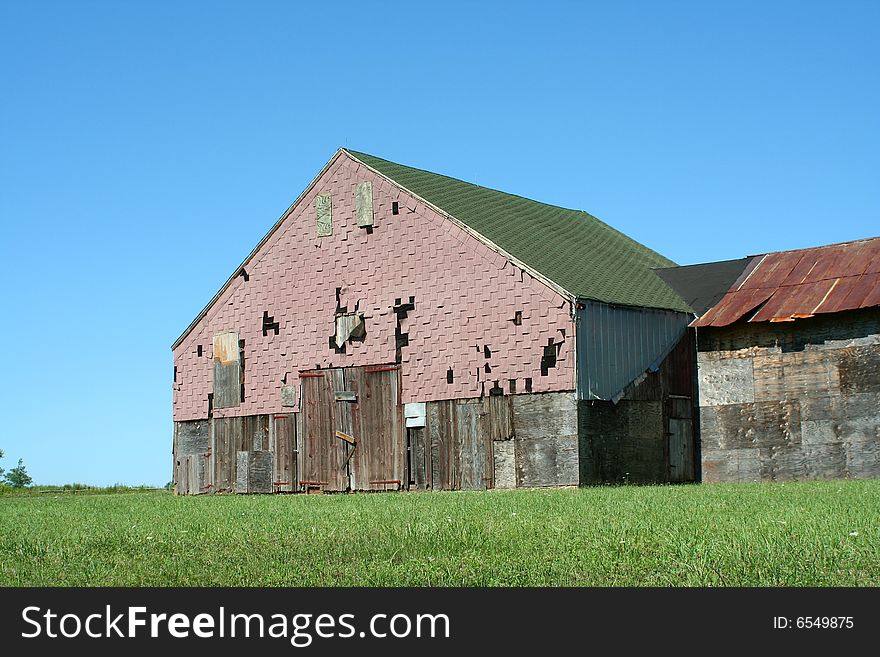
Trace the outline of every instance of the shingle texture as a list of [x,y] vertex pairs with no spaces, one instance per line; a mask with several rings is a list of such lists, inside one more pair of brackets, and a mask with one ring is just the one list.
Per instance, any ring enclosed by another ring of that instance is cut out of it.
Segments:
[[[208,418],[208,397],[213,391],[213,335],[235,330],[243,342],[243,400],[239,406],[212,409],[215,418],[299,411],[299,392],[292,407],[284,405],[284,387],[299,391],[300,371],[321,368],[400,364],[401,403],[481,397],[497,385],[509,392],[514,381],[517,393],[566,391],[575,389],[574,330],[570,304],[549,286],[512,266],[503,257],[434,210],[347,156],[336,158],[243,266],[249,277],[236,276],[174,348],[174,421]],[[334,349],[337,316],[351,312],[363,314],[366,334],[362,341],[349,341],[343,354]],[[373,213],[371,232],[358,225],[357,189],[365,182],[371,182]],[[317,237],[316,196],[332,197],[332,233]],[[556,350],[555,367],[541,367],[549,344]],[[278,331],[263,329],[266,314],[278,325]],[[397,354],[399,332],[408,336]],[[401,305],[411,306],[405,315],[397,312]]]
[[674,262],[647,248],[585,212],[558,207],[461,181],[453,178],[401,165],[360,152],[348,151],[355,158],[463,223],[573,295],[614,304],[660,308],[690,313],[689,307],[651,269],[674,266]]

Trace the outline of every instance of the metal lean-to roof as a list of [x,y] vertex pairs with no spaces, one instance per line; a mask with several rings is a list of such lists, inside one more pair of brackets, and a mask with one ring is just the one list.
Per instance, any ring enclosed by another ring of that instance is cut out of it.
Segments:
[[753,257],[749,264],[720,301],[691,325],[696,327],[727,326],[748,315],[750,322],[771,322],[792,321],[818,314],[880,306],[880,236],[863,240],[806,249],[771,253]]
[[352,157],[464,224],[574,296],[613,304],[664,309],[690,313],[690,309],[675,292],[653,273],[652,268],[675,266],[673,262],[623,234],[583,211],[562,208],[469,183],[450,177],[398,164],[370,155],[345,149]]

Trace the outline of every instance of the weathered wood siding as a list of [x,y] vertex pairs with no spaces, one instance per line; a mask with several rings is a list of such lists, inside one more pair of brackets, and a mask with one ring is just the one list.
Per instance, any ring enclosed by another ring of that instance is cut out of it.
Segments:
[[406,447],[402,407],[399,401],[399,368],[392,364],[364,367],[308,371],[300,374],[303,382],[301,455],[302,479],[327,491],[364,490],[381,490],[406,487]]
[[211,449],[210,442],[210,423],[207,419],[194,421],[174,423],[174,445],[175,463],[174,474],[175,490],[177,494],[191,495],[209,492],[211,483],[210,468]]
[[302,378],[302,432],[300,442],[301,481],[310,483],[328,491],[344,491],[348,489],[348,473],[347,456],[351,445],[336,437],[337,425],[337,411],[334,396],[334,377],[333,370],[307,372]]
[[473,399],[428,402],[425,428],[410,428],[407,433],[409,444],[409,483],[411,488],[431,490],[478,490],[482,489],[574,485],[578,484],[578,419],[575,392],[514,395],[495,395]]
[[709,482],[736,481],[784,481],[808,479],[859,478],[880,477],[880,310],[872,309],[819,316],[787,323],[738,323],[729,327],[699,329],[698,357],[703,480]]
[[277,492],[294,492],[299,490],[297,468],[297,448],[296,413],[285,413],[271,415],[269,450],[274,453],[274,479],[273,484]]
[[265,493],[299,490],[296,471],[295,417],[291,414],[271,417],[267,415],[175,422],[174,435],[175,469],[175,491],[179,494],[196,494],[212,492]]
[[615,483],[654,483],[695,481],[697,474],[695,470],[696,450],[693,417],[694,393],[694,337],[692,331],[688,331],[655,372],[644,373],[625,389],[620,401],[580,401],[578,406],[580,443],[580,482],[586,484]]
[[499,441],[509,441],[513,439],[511,397],[501,395],[472,399],[427,402],[425,428],[412,428],[408,430],[409,450],[409,484],[411,488],[433,490],[481,490],[495,487],[495,470],[494,447]]
[[404,424],[399,392],[399,368],[392,366],[386,367],[346,368],[344,372],[345,389],[355,394],[355,402],[336,402],[347,405],[351,420],[352,433],[358,446],[351,459],[352,490],[381,490],[389,488],[401,488],[406,486],[406,450]]
[[517,487],[535,487],[573,485],[578,484],[578,425],[576,393],[545,393],[530,395],[519,395],[511,397],[513,426],[515,437],[514,456]]
[[241,492],[247,492],[248,485],[246,477],[244,485],[240,483],[239,468],[239,453],[268,450],[269,440],[269,415],[241,417],[217,418],[211,419],[212,433],[212,451],[214,492],[234,492],[239,488],[244,488]]
[[213,336],[212,348],[213,352],[213,407],[218,409],[239,406],[241,401],[242,372],[238,332],[225,332]]

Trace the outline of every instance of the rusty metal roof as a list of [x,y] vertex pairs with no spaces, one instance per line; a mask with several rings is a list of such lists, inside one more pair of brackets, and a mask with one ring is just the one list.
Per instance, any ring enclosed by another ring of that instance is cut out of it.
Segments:
[[695,327],[726,326],[748,316],[748,322],[776,322],[791,321],[820,314],[880,306],[880,236],[857,241],[799,250],[770,253],[752,257],[745,269],[719,302],[690,325]]

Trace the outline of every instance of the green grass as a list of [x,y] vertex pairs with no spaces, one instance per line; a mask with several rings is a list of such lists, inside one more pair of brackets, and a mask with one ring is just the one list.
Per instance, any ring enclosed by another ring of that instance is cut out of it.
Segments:
[[880,481],[837,481],[807,483],[636,487],[443,493],[179,497],[162,492],[134,492],[122,494],[41,494],[0,496],[0,586],[73,585],[422,586],[630,585],[745,586],[880,585]]

